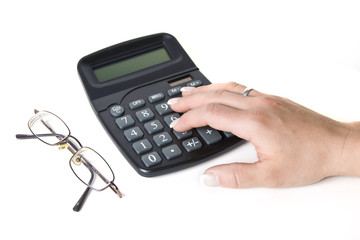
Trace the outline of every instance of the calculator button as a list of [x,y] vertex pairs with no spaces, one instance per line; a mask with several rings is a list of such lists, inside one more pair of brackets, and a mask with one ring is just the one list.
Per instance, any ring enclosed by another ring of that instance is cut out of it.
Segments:
[[145,100],[143,99],[139,99],[134,101],[133,101],[129,103],[129,106],[131,110],[134,110],[145,106]]
[[114,117],[118,117],[122,116],[122,115],[124,112],[124,108],[120,105],[114,105],[112,106],[111,106],[110,110],[110,114]]
[[169,115],[165,117],[164,118],[165,123],[170,127],[170,124],[177,119],[181,117],[180,116],[178,113],[174,113],[174,114]]
[[188,138],[190,138],[191,137],[193,133],[192,130],[187,131],[183,132],[178,132],[174,130],[173,129],[173,134],[175,135],[178,140],[182,140]]
[[195,87],[201,86],[203,84],[201,80],[196,80],[192,81],[186,84],[186,86]]
[[152,95],[148,97],[149,102],[152,103],[158,102],[164,99],[165,97],[166,96],[162,93],[159,93]]
[[144,123],[144,127],[148,134],[152,134],[162,131],[164,128],[160,121],[159,120],[155,120],[150,122],[149,122],[145,124]]
[[148,139],[143,139],[143,140],[136,142],[132,145],[133,148],[137,154],[142,154],[151,150],[152,148],[152,146]]
[[167,103],[161,103],[163,104],[159,104],[155,106],[155,108],[158,114],[162,116],[173,112],[173,111]]
[[181,94],[180,88],[181,89],[182,87],[181,86],[177,86],[177,87],[172,88],[167,91],[168,96],[173,97],[177,95]]
[[172,145],[162,149],[162,153],[163,153],[167,160],[169,160],[173,159],[182,155],[182,151],[181,150],[178,146],[174,144],[175,145]]
[[158,147],[161,147],[169,144],[172,143],[173,139],[172,138],[168,132],[164,132],[160,134],[154,136],[153,139],[155,143]]
[[162,160],[158,153],[156,152],[152,152],[150,153],[145,155],[141,157],[141,159],[143,163],[146,167],[150,167],[160,164]]
[[143,122],[153,119],[155,116],[153,112],[150,108],[147,108],[136,112],[135,114],[137,118],[140,122]]
[[233,133],[229,132],[223,132],[226,138],[234,137],[235,135]]
[[202,143],[200,141],[197,137],[193,137],[195,138],[191,138],[182,142],[183,147],[184,147],[187,152],[192,152],[197,150],[201,148],[202,147]]
[[135,123],[134,119],[129,115],[126,115],[122,117],[116,119],[115,121],[117,125],[120,129],[125,129],[129,127],[134,125]]
[[218,142],[221,141],[222,137],[218,131],[208,126],[203,127],[199,128],[196,129],[199,134],[206,143],[206,144],[210,145]]
[[124,131],[124,135],[129,142],[134,141],[143,137],[144,134],[143,133],[139,127],[135,127]]

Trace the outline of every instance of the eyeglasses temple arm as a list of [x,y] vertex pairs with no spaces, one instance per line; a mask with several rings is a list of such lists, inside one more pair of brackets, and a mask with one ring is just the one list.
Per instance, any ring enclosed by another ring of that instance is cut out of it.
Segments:
[[88,186],[77,202],[73,208],[73,211],[79,212],[82,208],[89,194],[92,189],[89,187]]
[[120,199],[121,197],[122,199],[123,195],[118,188],[112,181],[109,186],[110,186],[111,190],[112,190],[117,194]]
[[[73,208],[74,211],[79,212],[84,204],[88,196],[92,189],[89,187],[86,188],[86,189]],[[96,176],[89,166],[85,163],[84,164],[88,169],[90,171],[91,175],[88,185],[92,185],[94,181]]]
[[15,135],[17,139],[37,139],[39,137],[55,137],[53,136],[59,137],[63,137],[63,135],[59,134],[40,134],[36,136],[35,135],[27,134],[17,134]]

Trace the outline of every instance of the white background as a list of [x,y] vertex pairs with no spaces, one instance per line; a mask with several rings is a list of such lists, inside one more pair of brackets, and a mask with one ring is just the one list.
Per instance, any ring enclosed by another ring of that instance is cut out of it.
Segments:
[[[238,190],[203,187],[198,178],[207,168],[216,164],[237,161],[255,161],[255,154],[251,144],[245,144],[229,154],[189,169],[157,178],[145,178],[138,175],[124,159],[103,129],[92,111],[77,73],[76,65],[80,58],[99,49],[134,38],[160,32],[168,32],[176,37],[202,72],[213,82],[236,81],[261,91],[287,97],[332,118],[342,121],[360,120],[360,5],[358,1],[158,1],[51,1],[2,1],[0,7],[1,127],[1,156],[0,239],[360,239],[360,178],[332,177],[310,186],[281,189],[258,188]],[[114,169],[117,185],[127,196],[119,200],[111,190],[92,193],[81,212],[74,213],[71,209],[85,188],[73,175],[68,165],[69,153],[33,140],[15,140],[15,133],[29,133],[27,123],[35,108],[52,111],[65,120],[72,132],[85,146],[89,146],[101,153]]]

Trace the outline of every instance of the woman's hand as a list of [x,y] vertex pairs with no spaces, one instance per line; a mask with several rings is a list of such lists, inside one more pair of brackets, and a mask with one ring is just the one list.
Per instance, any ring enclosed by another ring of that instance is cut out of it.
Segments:
[[232,82],[224,84],[216,84],[195,88],[187,87],[183,88],[183,97],[170,99],[169,104],[174,111],[185,112],[181,117],[172,124],[174,129],[181,132],[194,128],[208,125],[219,130],[231,132],[237,136],[251,142],[255,147],[259,161],[255,163],[235,163],[215,166],[207,170],[204,175],[204,183],[210,186],[218,186],[234,188],[255,187],[261,186],[266,187],[285,187],[306,185],[314,183],[326,177],[336,175],[347,175],[360,176],[360,130],[359,123],[341,123],[321,115],[289,100],[281,97],[264,94],[254,90],[250,92],[249,96],[243,96],[244,86]]

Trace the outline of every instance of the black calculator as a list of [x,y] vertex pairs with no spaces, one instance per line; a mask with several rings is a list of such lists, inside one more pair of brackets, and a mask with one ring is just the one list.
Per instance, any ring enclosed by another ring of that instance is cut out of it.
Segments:
[[170,128],[170,123],[180,117],[180,113],[173,112],[167,102],[171,98],[181,96],[181,88],[185,86],[191,86],[195,87],[210,84],[209,80],[202,74],[173,35],[160,33],[127,41],[98,51],[84,57],[78,62],[78,71],[91,104],[98,118],[120,151],[136,171],[142,176],[149,177],[165,174],[192,166],[221,154],[240,144],[243,140],[228,132],[219,131],[208,126],[190,130],[186,132],[177,132]]

